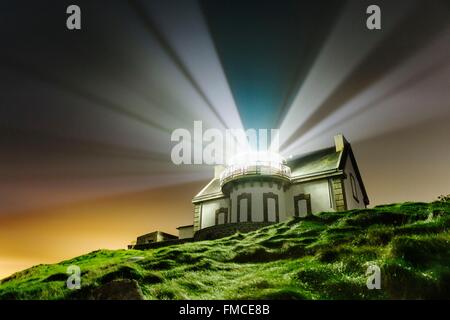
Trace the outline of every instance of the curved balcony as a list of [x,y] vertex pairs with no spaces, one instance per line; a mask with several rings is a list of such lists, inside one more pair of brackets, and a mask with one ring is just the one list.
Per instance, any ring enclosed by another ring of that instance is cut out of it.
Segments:
[[257,161],[244,165],[231,165],[226,168],[222,173],[220,177],[220,184],[222,188],[228,182],[243,178],[257,177],[261,177],[265,176],[270,177],[280,178],[284,180],[289,180],[291,173],[291,171],[289,167],[283,164],[274,162],[261,161]]

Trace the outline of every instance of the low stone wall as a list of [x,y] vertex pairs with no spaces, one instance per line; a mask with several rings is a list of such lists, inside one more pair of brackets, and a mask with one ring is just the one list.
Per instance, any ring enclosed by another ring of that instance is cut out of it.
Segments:
[[217,225],[202,229],[201,229],[195,233],[194,238],[182,239],[176,239],[163,241],[159,242],[155,242],[143,244],[129,245],[128,249],[142,250],[158,248],[173,245],[181,244],[194,241],[211,240],[226,237],[235,234],[236,232],[245,233],[249,232],[274,224],[273,222],[242,222],[238,223],[233,223]]
[[235,234],[236,232],[245,233],[249,232],[274,224],[273,222],[242,222],[238,223],[233,223],[217,225],[202,229],[198,230],[194,236],[194,241],[207,240],[211,240],[226,237]]
[[166,246],[173,245],[181,244],[194,241],[194,238],[187,238],[183,239],[177,239],[162,241],[158,242],[154,242],[143,244],[130,245],[129,244],[128,249],[142,250],[158,248]]

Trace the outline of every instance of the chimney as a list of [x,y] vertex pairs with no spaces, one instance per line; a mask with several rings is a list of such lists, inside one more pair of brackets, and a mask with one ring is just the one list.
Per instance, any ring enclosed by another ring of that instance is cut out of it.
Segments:
[[214,178],[216,179],[220,178],[221,173],[225,170],[225,166],[221,165],[216,165],[214,168]]
[[335,135],[334,138],[336,152],[338,152],[343,151],[345,146],[348,142],[342,134],[337,134],[339,135]]

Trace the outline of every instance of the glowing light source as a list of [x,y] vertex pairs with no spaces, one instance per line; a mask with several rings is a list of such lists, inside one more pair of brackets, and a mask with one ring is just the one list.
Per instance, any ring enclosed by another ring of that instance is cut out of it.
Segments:
[[276,176],[287,179],[290,177],[291,170],[286,164],[286,160],[280,155],[276,153],[265,151],[256,151],[252,152],[241,153],[234,156],[230,161],[228,166],[222,173],[220,177],[222,187],[226,183],[237,178],[245,176]]
[[252,151],[250,152],[246,152],[238,154],[231,158],[228,165],[260,165],[262,164],[270,166],[278,166],[279,164],[283,164],[287,161],[279,154],[273,152],[263,151]]

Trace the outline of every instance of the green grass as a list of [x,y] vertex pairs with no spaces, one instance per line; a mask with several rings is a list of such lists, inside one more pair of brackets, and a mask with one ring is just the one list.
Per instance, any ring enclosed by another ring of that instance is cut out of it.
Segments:
[[[408,203],[380,206],[370,209],[323,213],[306,219],[294,219],[245,234],[238,234],[222,239],[182,244],[144,251],[128,250],[100,250],[53,265],[40,265],[17,273],[1,281],[0,288],[0,299],[86,299],[93,290],[113,281],[121,279],[130,279],[136,281],[146,299],[417,299],[450,299],[450,202],[435,202],[431,203]],[[82,272],[82,290],[69,290],[66,286],[66,268],[71,265],[78,265]],[[370,264],[377,264],[381,269],[381,290],[367,290],[365,271]]]

